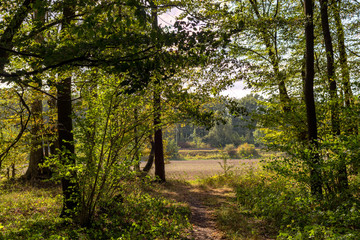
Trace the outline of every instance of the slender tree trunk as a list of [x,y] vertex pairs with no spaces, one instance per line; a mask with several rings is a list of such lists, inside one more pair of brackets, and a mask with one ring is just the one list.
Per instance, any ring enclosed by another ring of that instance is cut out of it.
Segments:
[[144,168],[143,167],[143,172],[147,174],[150,170],[152,166],[154,161],[155,149],[155,144],[151,136],[150,138],[151,150],[149,155],[148,160]]
[[[75,165],[75,150],[73,132],[72,117],[71,84],[72,80],[70,76],[58,82],[57,89],[57,98],[58,120],[58,136],[59,148],[61,152],[60,157],[60,163],[67,168]],[[79,200],[79,187],[78,187],[76,174],[72,169],[67,169],[68,173],[63,176],[61,180],[63,195],[63,208],[61,213],[61,217],[69,217],[74,218],[78,210]],[[65,19],[75,14],[70,2],[65,1],[63,12]],[[67,21],[64,24],[64,29],[71,22]]]
[[339,59],[341,71],[343,88],[345,100],[345,105],[350,108],[353,97],[350,81],[350,75],[345,47],[345,41],[343,25],[342,24],[340,14],[341,0],[336,0],[332,2],[333,10],[335,21],[337,36],[338,41]]
[[[44,130],[43,123],[43,115],[42,117],[43,109],[43,103],[42,105],[43,98],[42,93],[38,93],[37,91],[32,91],[33,99],[31,105],[31,110],[33,118],[33,123],[30,130],[31,136],[31,148],[30,153],[29,166],[23,178],[27,180],[35,181],[41,179],[47,179],[51,177],[51,171],[47,168],[42,168],[38,166],[44,162],[44,151],[43,137],[42,137]],[[34,20],[42,23],[43,25],[45,22],[45,9],[35,9]],[[41,35],[36,37],[36,42],[40,44],[43,42],[43,38]],[[40,82],[39,88],[42,89],[42,85]],[[43,8],[43,5],[39,6]],[[40,0],[37,1],[40,2]]]
[[165,163],[164,158],[163,141],[161,125],[161,97],[157,90],[155,90],[154,95],[154,125],[155,129],[154,142],[155,164],[155,176],[159,178],[160,182],[164,182],[166,181],[165,176]]
[[42,101],[41,94],[34,93],[35,97],[31,105],[31,110],[33,119],[33,123],[30,130],[31,136],[31,146],[29,164],[28,169],[23,177],[24,179],[34,181],[43,177],[41,173],[41,168],[40,170],[39,164],[43,163],[44,158],[42,144],[41,130],[42,122]]
[[[326,52],[327,60],[327,78],[329,83],[330,105],[331,115],[332,133],[335,137],[340,135],[339,105],[339,101],[337,93],[337,83],[335,79],[335,74],[334,55],[332,41],[329,24],[328,13],[328,0],[320,0],[321,10],[321,19]],[[344,190],[348,189],[348,179],[346,165],[343,159],[339,159],[338,174],[338,191],[341,192]]]
[[135,151],[134,155],[135,157],[135,163],[134,167],[135,171],[140,172],[140,160],[139,145],[138,128],[137,130],[138,118],[138,111],[136,108],[134,111],[134,120],[136,124],[134,128],[134,136],[135,134],[134,141],[134,147]]
[[325,44],[327,63],[327,79],[329,84],[330,104],[332,130],[332,132],[335,136],[340,134],[339,111],[338,112],[339,107],[338,102],[337,87],[337,83],[335,77],[334,59],[334,55],[332,41],[329,24],[327,7],[328,8],[328,0],[320,0],[321,10],[321,20],[322,24],[323,36]]
[[[290,112],[291,111],[290,102],[290,98],[287,92],[287,91],[284,79],[286,77],[280,72],[279,61],[278,57],[271,42],[269,34],[267,32],[265,25],[260,27],[260,32],[262,36],[265,45],[267,49],[269,58],[273,68],[274,74],[276,77],[278,86],[279,94],[280,101],[283,106],[283,110],[286,112]],[[250,0],[251,5],[258,19],[261,20],[262,17],[259,11],[257,2],[254,0]]]
[[318,198],[322,198],[322,184],[321,173],[319,164],[318,143],[317,128],[317,124],[315,104],[313,84],[314,84],[314,36],[313,13],[313,0],[304,0],[304,8],[306,20],[305,21],[306,54],[305,75],[304,92],[306,108],[308,129],[309,147],[311,152],[309,165],[310,167],[310,179],[311,191],[312,195]]
[[[48,147],[49,149],[47,157],[51,156],[51,155],[56,153],[56,149],[60,148],[59,147],[58,141],[57,124],[57,101],[55,98],[51,98],[48,100],[49,112],[49,122],[47,131],[47,135]],[[53,91],[55,95],[56,91],[57,92],[55,88]]]

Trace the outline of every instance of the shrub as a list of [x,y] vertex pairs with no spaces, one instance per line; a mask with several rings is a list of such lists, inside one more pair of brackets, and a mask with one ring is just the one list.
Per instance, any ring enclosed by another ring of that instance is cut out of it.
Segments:
[[179,157],[179,148],[174,139],[172,139],[165,142],[167,143],[166,146],[166,154],[169,158],[170,159],[178,159]]
[[336,206],[333,204],[336,199],[325,199],[321,202],[311,198],[307,189],[302,187],[299,183],[294,180],[276,175],[265,171],[252,172],[245,175],[239,176],[235,188],[239,214],[250,216],[266,221],[267,227],[277,233],[277,239],[359,239],[360,235],[359,229],[360,219],[360,206],[357,199],[350,198]]
[[237,157],[237,151],[234,145],[235,144],[227,144],[224,149],[224,151],[228,154],[230,158],[234,158]]
[[237,148],[237,151],[239,155],[239,156],[246,157],[251,157],[258,156],[258,154],[256,150],[254,145],[252,144],[245,143],[241,145]]
[[194,143],[190,142],[178,142],[178,146],[181,148],[187,149],[192,148],[194,148]]

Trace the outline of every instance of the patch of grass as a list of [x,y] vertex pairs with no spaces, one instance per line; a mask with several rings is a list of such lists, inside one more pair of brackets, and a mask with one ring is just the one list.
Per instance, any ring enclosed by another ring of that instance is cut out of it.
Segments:
[[188,160],[204,160],[217,159],[221,159],[223,154],[221,153],[224,151],[228,153],[230,158],[233,159],[242,159],[247,158],[247,159],[251,158],[254,159],[263,158],[267,158],[274,155],[278,155],[278,153],[270,152],[265,151],[267,150],[252,148],[252,144],[249,148],[249,144],[244,147],[242,147],[240,152],[239,153],[239,154],[236,153],[237,149],[231,149],[231,146],[227,146],[227,149],[223,150],[219,149],[180,149],[179,152],[179,158],[177,159]]
[[209,159],[219,159],[220,157],[220,150],[216,149],[182,149],[180,150],[179,151],[179,159],[190,160]]
[[86,228],[82,228],[75,224],[69,220],[58,218],[61,208],[61,197],[59,187],[45,188],[38,188],[14,182],[1,187],[0,218],[0,239],[95,239],[185,239],[191,227],[189,220],[190,212],[188,207],[165,198],[157,196],[155,197],[144,191],[141,186],[134,187],[133,183],[126,186],[121,194],[123,196],[121,201],[112,201],[100,207],[92,224]]

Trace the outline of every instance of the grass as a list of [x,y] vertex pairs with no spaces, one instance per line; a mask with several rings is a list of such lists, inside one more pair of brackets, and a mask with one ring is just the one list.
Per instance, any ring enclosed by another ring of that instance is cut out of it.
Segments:
[[[218,149],[180,149],[179,151],[179,155],[178,159],[181,160],[206,160],[217,159],[221,159],[223,156],[222,150]],[[257,154],[255,156],[250,154],[250,155],[246,157],[242,156],[235,156],[231,158],[233,159],[267,159],[273,156],[281,156],[282,154],[283,153],[272,152],[265,149],[259,148],[256,149]]]
[[360,239],[360,201],[356,197],[359,191],[359,184],[355,177],[351,183],[351,193],[354,197],[344,198],[340,196],[334,198],[330,200],[325,199],[320,202],[310,197],[309,190],[305,186],[291,179],[279,176],[275,173],[264,170],[261,168],[249,168],[245,174],[238,174],[232,173],[226,175],[222,174],[199,180],[197,184],[201,184],[205,188],[209,187],[220,189],[224,187],[231,187],[235,193],[235,196],[215,207],[216,218],[220,229],[224,231],[229,239],[349,239]]
[[[169,177],[177,169],[177,176],[164,185],[151,185],[134,182],[125,183],[123,191],[124,201],[111,206],[108,210],[100,210],[95,218],[94,224],[87,228],[81,228],[71,222],[58,218],[61,204],[60,188],[56,186],[41,186],[35,187],[14,181],[2,182],[0,189],[1,198],[0,207],[0,239],[154,239],[186,239],[191,227],[189,220],[190,213],[189,206],[183,202],[195,195],[210,209],[214,210],[218,227],[230,239],[360,239],[360,202],[358,198],[360,186],[360,177],[352,177],[350,183],[352,197],[344,199],[337,195],[338,202],[325,200],[320,203],[309,196],[309,192],[305,185],[263,169],[257,160],[229,160],[229,164],[233,161],[237,161],[236,166],[226,173],[220,166],[219,161],[211,160],[202,161],[178,161],[182,166],[171,163],[167,165],[167,173]],[[198,169],[207,169],[211,164],[218,167],[217,171],[199,177],[193,170]]]
[[[2,201],[0,203],[0,239],[95,239],[185,239],[190,230],[191,226],[188,219],[190,214],[188,207],[163,197],[153,196],[143,189],[143,185],[137,183],[135,189],[133,183],[127,185],[124,190],[123,201],[114,203],[107,209],[99,209],[91,226],[86,228],[82,228],[68,220],[59,218],[61,203],[60,187],[56,186],[45,186],[35,187],[15,181],[9,182],[2,182],[0,193]],[[150,185],[145,188],[151,187]]]
[[180,149],[179,152],[179,159],[187,160],[212,159],[218,159],[221,157],[220,150],[218,149]]

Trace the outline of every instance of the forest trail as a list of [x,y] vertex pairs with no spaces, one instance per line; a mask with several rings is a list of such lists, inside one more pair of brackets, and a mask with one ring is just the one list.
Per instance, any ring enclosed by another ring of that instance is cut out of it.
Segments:
[[215,209],[221,205],[221,203],[226,201],[233,196],[233,191],[229,188],[220,188],[214,189],[206,188],[206,189],[191,185],[187,183],[179,182],[172,182],[166,184],[165,188],[162,190],[162,194],[169,198],[173,199],[177,201],[186,203],[190,207],[191,213],[190,221],[193,227],[193,229],[190,235],[189,239],[200,240],[216,240],[227,239],[221,231],[216,227]]

